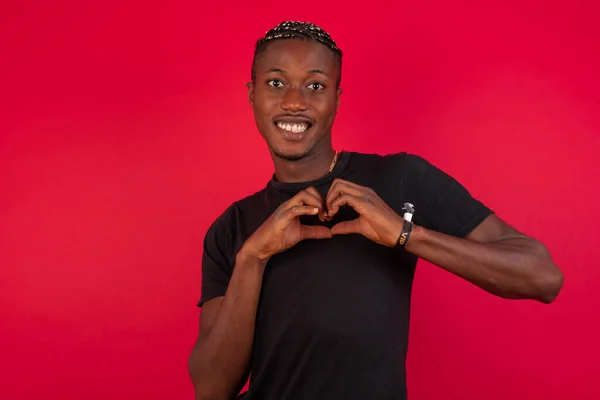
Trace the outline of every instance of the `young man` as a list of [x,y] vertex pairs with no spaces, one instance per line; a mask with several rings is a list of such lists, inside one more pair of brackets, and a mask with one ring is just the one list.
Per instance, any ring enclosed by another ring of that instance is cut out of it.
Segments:
[[327,33],[310,23],[284,22],[271,30],[257,43],[248,93],[258,129],[270,149],[275,169],[273,178],[264,189],[231,205],[212,225],[206,235],[203,258],[200,333],[190,358],[189,368],[197,399],[235,399],[251,372],[250,388],[243,396],[244,400],[335,399],[407,399],[405,371],[411,288],[418,257],[426,260],[500,297],[552,302],[561,289],[563,278],[544,245],[510,227],[451,177],[416,155],[401,153],[383,156],[333,150],[331,132],[342,92],[340,88],[342,53]]

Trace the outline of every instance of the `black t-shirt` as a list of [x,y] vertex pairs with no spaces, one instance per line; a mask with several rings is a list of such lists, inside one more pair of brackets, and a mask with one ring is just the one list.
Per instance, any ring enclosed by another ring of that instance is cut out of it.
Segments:
[[[324,240],[307,240],[271,258],[266,266],[256,319],[250,386],[243,400],[403,399],[407,396],[405,366],[408,342],[410,298],[417,257],[403,250],[379,245],[360,235],[342,235]],[[313,186],[325,197],[333,180],[338,177],[372,189],[401,216],[404,202],[415,204],[413,222],[428,229],[463,238],[493,212],[475,198],[457,181],[419,156],[403,153],[384,156],[343,151],[334,172],[318,180],[302,183],[282,183],[272,179],[264,189],[231,205],[211,226],[205,238],[202,266],[202,291],[199,306],[205,301],[225,294],[234,266],[236,254],[249,236],[284,202],[306,187]],[[341,208],[332,221],[324,224],[328,226],[359,216],[348,206]],[[304,224],[322,224],[315,215],[301,218]]]

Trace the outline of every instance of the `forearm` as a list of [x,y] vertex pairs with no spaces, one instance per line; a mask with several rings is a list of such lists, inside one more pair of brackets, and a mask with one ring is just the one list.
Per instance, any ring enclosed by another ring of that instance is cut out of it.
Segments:
[[489,243],[485,243],[454,237],[420,227],[415,225],[407,245],[406,250],[470,282],[491,293],[505,298],[520,299],[533,299],[546,303],[552,302],[562,287],[562,274],[554,264],[547,249],[540,242],[524,237],[508,238]]
[[227,290],[222,302],[213,326],[206,334],[200,337],[194,349],[190,362],[190,373],[198,399],[229,399],[234,397],[244,384],[249,369],[253,343],[256,313],[261,289],[265,263],[256,260],[240,252]]

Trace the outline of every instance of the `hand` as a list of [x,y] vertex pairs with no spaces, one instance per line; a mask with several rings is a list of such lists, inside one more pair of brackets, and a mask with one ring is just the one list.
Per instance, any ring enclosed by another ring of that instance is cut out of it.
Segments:
[[243,250],[254,256],[260,261],[265,261],[274,255],[282,252],[292,247],[302,240],[311,239],[324,239],[333,237],[330,229],[324,226],[307,226],[300,223],[299,219],[300,215],[319,215],[320,220],[325,221],[324,199],[315,188],[311,187],[300,192],[291,199],[281,205],[254,233],[243,246]]
[[377,243],[393,248],[397,243],[403,224],[403,219],[380,198],[371,188],[365,187],[339,179],[335,179],[326,197],[327,219],[331,220],[342,205],[349,205],[360,215],[356,220],[340,222],[331,228],[332,235],[345,234],[360,234]]

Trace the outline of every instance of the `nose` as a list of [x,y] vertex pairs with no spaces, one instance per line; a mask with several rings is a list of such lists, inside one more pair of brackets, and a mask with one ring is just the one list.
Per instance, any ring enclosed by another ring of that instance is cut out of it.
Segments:
[[294,112],[304,111],[307,109],[308,105],[304,96],[304,95],[300,89],[292,88],[286,90],[283,96],[281,103],[281,108],[287,111]]

